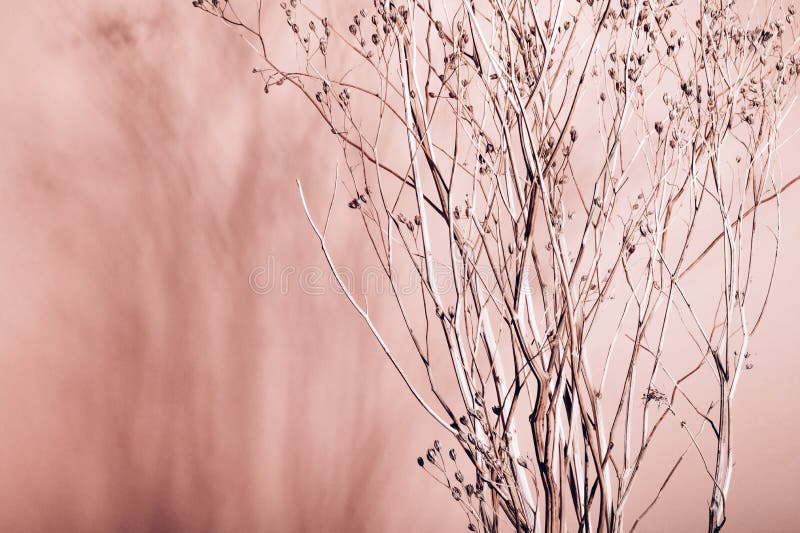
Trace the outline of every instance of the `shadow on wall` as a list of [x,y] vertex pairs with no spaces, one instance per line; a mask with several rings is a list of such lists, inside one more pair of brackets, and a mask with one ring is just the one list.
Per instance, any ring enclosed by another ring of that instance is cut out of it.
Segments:
[[[334,295],[256,295],[248,285],[248,272],[269,254],[288,264],[320,261],[298,203],[292,175],[330,175],[329,159],[317,161],[290,155],[315,125],[297,122],[276,96],[264,101],[260,86],[250,79],[242,45],[231,32],[184,5],[166,8],[157,2],[94,4],[80,2],[70,8],[15,7],[15,20],[3,20],[0,57],[12,74],[0,88],[0,107],[5,127],[0,130],[0,215],[3,237],[0,384],[0,477],[0,530],[9,531],[353,531],[429,530],[445,495],[410,466],[427,437],[402,439],[390,434],[396,423],[409,427],[414,407],[343,301]],[[276,131],[269,124],[293,124],[291,129]]]

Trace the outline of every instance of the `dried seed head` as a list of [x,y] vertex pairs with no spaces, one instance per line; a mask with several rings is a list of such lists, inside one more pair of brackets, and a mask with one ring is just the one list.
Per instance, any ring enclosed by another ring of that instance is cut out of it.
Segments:
[[450,449],[448,453],[449,456],[451,460],[455,461],[456,459],[456,453],[454,449]]
[[424,467],[424,461],[422,457],[418,457],[417,460],[417,462],[418,466],[423,467]]

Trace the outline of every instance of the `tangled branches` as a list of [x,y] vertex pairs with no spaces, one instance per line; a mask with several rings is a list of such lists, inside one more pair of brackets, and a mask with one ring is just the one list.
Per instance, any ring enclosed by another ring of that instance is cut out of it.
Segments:
[[[389,346],[372,316],[337,274],[337,279],[418,402],[464,452],[443,455],[439,441],[418,462],[449,490],[473,530],[498,531],[505,523],[520,531],[622,531],[628,502],[654,438],[666,428],[682,434],[686,444],[651,503],[632,524],[633,530],[658,500],[684,456],[691,452],[710,479],[709,532],[723,528],[733,465],[731,434],[733,398],[747,364],[749,338],[761,323],[777,255],[754,252],[779,207],[780,193],[799,178],[781,184],[776,158],[782,121],[793,102],[800,68],[794,6],[737,7],[734,0],[582,0],[519,1],[505,0],[376,2],[368,9],[325,17],[296,0],[281,6],[301,63],[295,70],[278,66],[264,40],[261,11],[241,17],[233,1],[198,1],[193,5],[237,28],[261,59],[254,71],[267,90],[287,83],[299,90],[339,143],[347,168],[347,205],[362,222],[366,239],[390,284],[392,298],[428,383],[423,389],[406,370],[412,359]],[[316,223],[302,199],[332,271],[336,266],[325,226]],[[399,289],[400,270],[414,272],[420,281],[411,295]]]

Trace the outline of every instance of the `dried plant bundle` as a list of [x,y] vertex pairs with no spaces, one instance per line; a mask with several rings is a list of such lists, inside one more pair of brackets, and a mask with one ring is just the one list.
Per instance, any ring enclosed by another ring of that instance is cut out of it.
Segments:
[[[734,463],[731,436],[733,402],[740,379],[753,365],[748,342],[762,322],[779,250],[780,194],[800,178],[783,180],[778,159],[783,121],[795,101],[800,62],[794,6],[778,2],[740,6],[733,0],[539,0],[404,0],[377,2],[352,13],[323,14],[296,0],[281,5],[298,62],[284,67],[264,38],[262,5],[250,13],[247,2],[196,0],[194,6],[236,28],[258,56],[257,74],[267,92],[284,83],[299,91],[341,148],[344,172],[335,178],[334,194],[325,218],[312,216],[301,187],[303,205],[336,280],[422,408],[439,423],[454,449],[437,441],[417,462],[450,492],[472,531],[633,531],[659,501],[680,464],[693,464],[708,477],[708,532],[724,528]],[[409,345],[395,349],[360,295],[341,278],[328,230],[333,213],[359,221],[374,260],[380,265]],[[686,446],[651,471],[661,476],[645,507],[633,515],[626,504],[638,486],[657,435],[678,433]],[[402,282],[408,271],[417,277],[411,289]]]

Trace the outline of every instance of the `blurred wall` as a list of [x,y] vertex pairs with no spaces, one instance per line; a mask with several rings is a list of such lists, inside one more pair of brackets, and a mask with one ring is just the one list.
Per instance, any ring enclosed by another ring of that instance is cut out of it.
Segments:
[[[288,89],[267,97],[249,73],[253,60],[234,33],[192,9],[189,2],[43,2],[13,3],[0,21],[0,118],[0,291],[0,531],[445,531],[467,525],[444,491],[414,466],[415,457],[440,434],[419,411],[343,297],[302,293],[296,274],[279,290],[260,295],[249,286],[254,268],[324,265],[299,203],[293,178],[302,177],[318,212],[324,208],[337,155],[335,144],[317,142],[318,123],[302,110],[302,103]],[[798,363],[795,271],[800,267],[800,209],[785,209],[784,248],[767,322],[754,342],[757,368],[743,380],[738,398],[736,458],[728,531],[797,531],[800,522],[793,505],[800,493],[796,399]],[[707,487],[678,483],[667,490],[666,505],[652,512],[644,532],[702,529]],[[800,191],[784,196],[785,205],[800,204]],[[800,160],[787,160],[786,171],[800,171]],[[358,261],[359,241],[352,239],[353,261]]]

